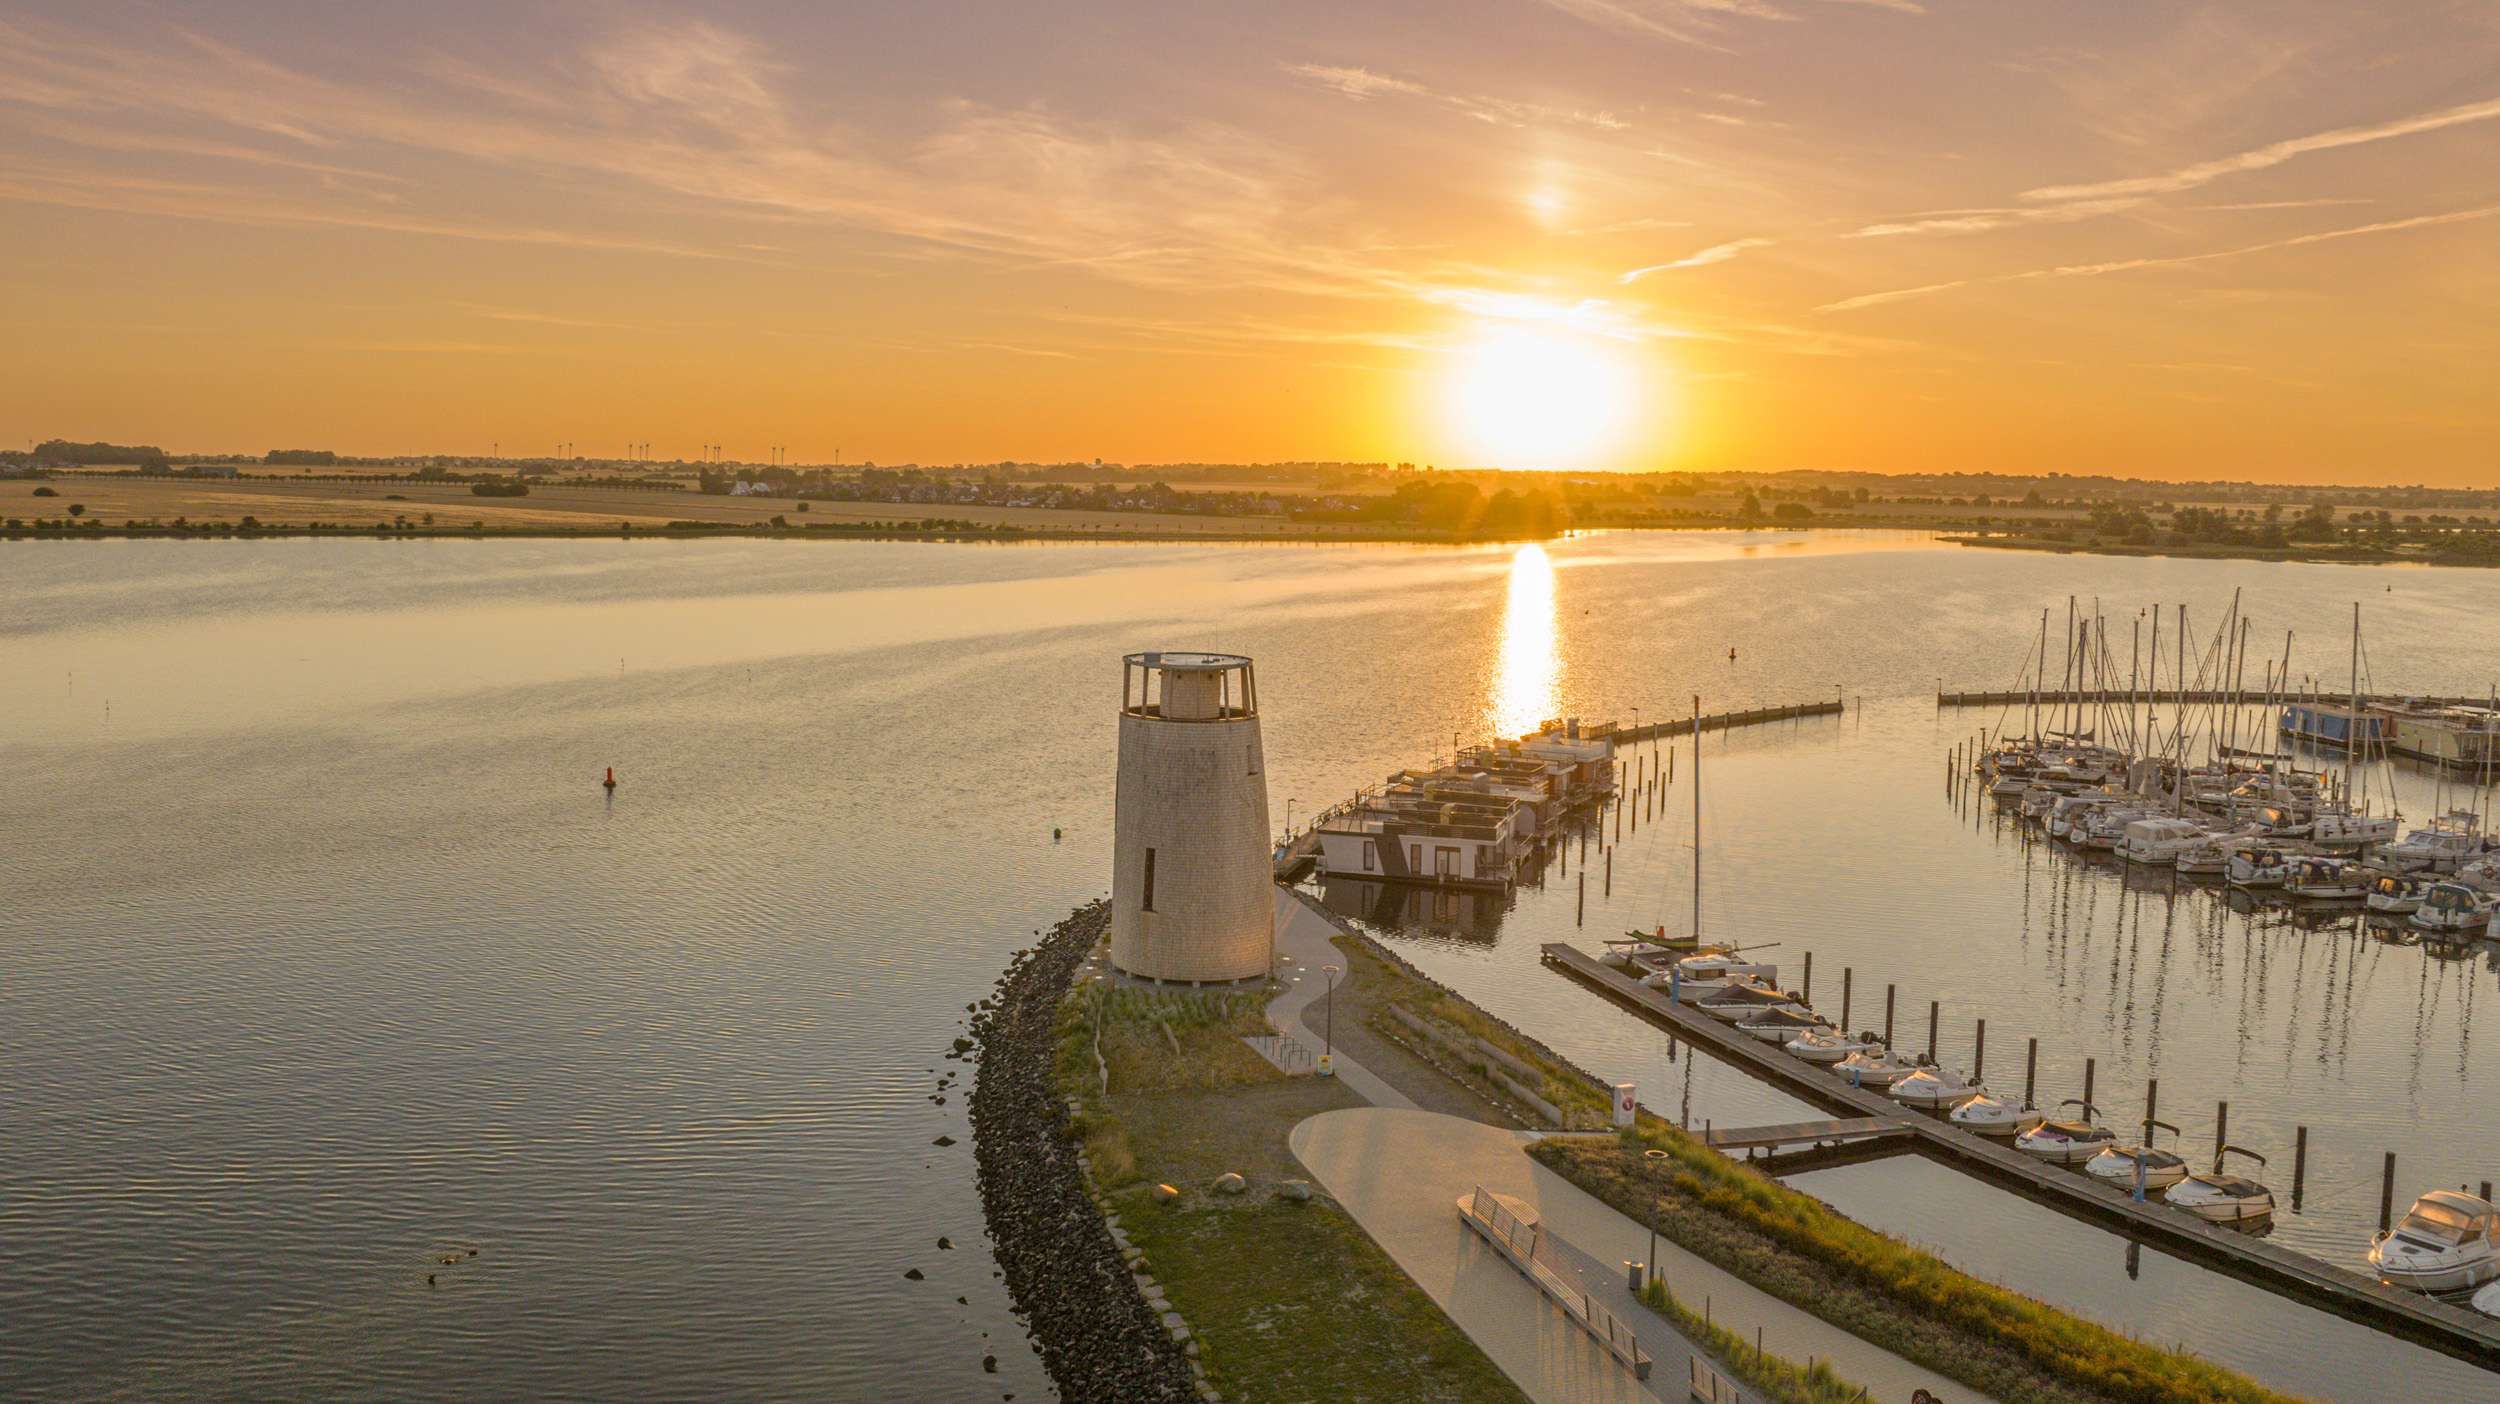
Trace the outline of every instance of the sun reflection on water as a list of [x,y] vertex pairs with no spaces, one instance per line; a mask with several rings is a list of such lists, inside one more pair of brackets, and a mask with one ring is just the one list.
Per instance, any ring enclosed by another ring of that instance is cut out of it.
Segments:
[[1519,547],[1512,558],[1499,668],[1488,709],[1497,734],[1515,736],[1532,730],[1559,711],[1561,665],[1557,646],[1554,566],[1545,548],[1533,543]]

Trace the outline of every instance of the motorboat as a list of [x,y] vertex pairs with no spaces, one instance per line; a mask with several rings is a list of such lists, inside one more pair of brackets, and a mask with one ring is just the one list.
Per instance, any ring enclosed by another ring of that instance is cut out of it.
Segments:
[[1983,1135],[1994,1137],[2012,1137],[2039,1124],[2044,1118],[2035,1108],[1995,1097],[1983,1091],[1953,1107],[1946,1117],[1950,1124]]
[[2418,877],[2402,873],[2381,874],[2371,885],[2363,897],[2369,911],[2394,915],[2411,914],[2420,907],[2431,885]]
[[1983,1086],[1959,1072],[1928,1064],[1896,1081],[1887,1090],[1888,1095],[1908,1106],[1929,1109],[1947,1108],[1985,1092]]
[[2118,848],[2119,855],[2131,863],[2160,866],[2175,866],[2182,853],[2203,843],[2209,835],[2203,825],[2185,819],[2172,817],[2138,818],[2127,824],[2120,837]]
[[2057,1164],[2073,1164],[2087,1160],[2116,1141],[2115,1133],[2106,1127],[2095,1124],[2090,1119],[2096,1109],[2071,1098],[2064,1104],[2082,1108],[2082,1120],[2044,1120],[2016,1135],[2015,1144],[2017,1149],[2038,1159]]
[[2428,931],[2479,933],[2486,929],[2500,900],[2457,882],[2438,882],[2431,885],[2410,918],[2413,925]]
[[1870,1034],[1851,1035],[1828,1027],[1803,1032],[1786,1043],[1786,1050],[1804,1061],[1817,1064],[1835,1064],[1857,1054],[1871,1050],[1880,1052],[1883,1045]]
[[2359,900],[2368,891],[2372,874],[2360,864],[2351,860],[2320,856],[2308,856],[2297,860],[2285,877],[2282,888],[2286,895],[2305,900]]
[[2375,1235],[2366,1260],[2383,1282],[2416,1291],[2443,1292],[2478,1286],[2500,1276],[2500,1209],[2480,1198],[2455,1191],[2440,1190],[2421,1195],[2394,1228]]
[[2296,849],[2281,844],[2252,840],[2239,843],[2231,849],[2226,861],[2226,879],[2230,886],[2254,889],[2281,888],[2299,855]]
[[2224,1165],[2229,1155],[2237,1153],[2264,1165],[2265,1157],[2238,1147],[2225,1145],[2218,1149],[2212,1171],[2190,1174],[2168,1187],[2163,1196],[2165,1203],[2217,1224],[2250,1224],[2270,1218],[2276,1205],[2273,1194],[2265,1185],[2251,1178],[2227,1173]]
[[2495,1281],[2475,1293],[2469,1301],[2473,1309],[2487,1316],[2500,1318],[2500,1281]]
[[2084,1164],[2085,1173],[2100,1181],[2131,1191],[2139,1185],[2146,1191],[2162,1190],[2185,1179],[2190,1171],[2184,1157],[2151,1145],[2156,1128],[2177,1132],[2177,1127],[2147,1117],[2142,1144],[2112,1144],[2102,1149]]
[[1910,1057],[1885,1048],[1880,1044],[1851,1055],[1833,1066],[1832,1070],[1854,1085],[1884,1089],[1919,1070],[1919,1064]]
[[1679,959],[1666,971],[1648,977],[1642,982],[1653,987],[1668,988],[1678,1002],[1700,1002],[1740,984],[1753,983],[1769,984],[1777,980],[1777,967],[1773,964],[1742,960],[1734,949],[1693,955]]
[[2334,809],[2322,809],[2314,814],[2308,835],[2310,842],[2326,848],[2354,848],[2387,843],[2397,838],[2397,820],[2391,816],[2376,816]]
[[1599,958],[1602,964],[1653,969],[1659,961],[1669,962],[1695,954],[1700,949],[1697,937],[1668,938],[1661,927],[1657,935],[1636,931],[1627,931],[1625,937],[1608,939]]
[[2174,861],[2175,870],[2183,876],[2218,877],[2226,875],[2231,849],[2229,843],[2223,838],[2210,836],[2195,845],[2181,851]]
[[1747,982],[1732,985],[1694,1003],[1699,1010],[1725,1022],[1734,1023],[1750,1020],[1773,1009],[1784,1009],[1805,1012],[1803,1001],[1765,984]]
[[2455,811],[2434,821],[2429,827],[2414,830],[2402,840],[2379,848],[2377,856],[2398,871],[2452,872],[2466,862],[2480,856],[2487,846],[2479,831],[2478,817],[2470,811]]
[[1830,1027],[1828,1021],[1809,1011],[1794,1006],[1782,1005],[1765,1009],[1759,1014],[1739,1018],[1735,1021],[1738,1031],[1764,1042],[1783,1045],[1801,1034]]
[[2500,854],[2464,862],[2454,872],[2455,880],[2485,893],[2500,893]]
[[2117,848],[2127,828],[2133,823],[2147,817],[2148,811],[2133,805],[2108,805],[2093,810],[2076,826],[2075,841],[2082,847],[2097,851],[2112,851]]

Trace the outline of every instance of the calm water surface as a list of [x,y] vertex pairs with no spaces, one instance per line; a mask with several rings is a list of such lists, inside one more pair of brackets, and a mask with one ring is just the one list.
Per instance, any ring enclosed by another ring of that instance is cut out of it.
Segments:
[[[1877,536],[1597,536],[1535,548],[962,547],[815,543],[29,543],[0,550],[0,775],[0,1376],[25,1397],[426,1395],[1036,1398],[1049,1393],[984,1255],[961,1096],[940,1055],[1011,950],[1106,881],[1117,655],[1154,646],[1226,647],[1259,658],[1276,814],[1309,811],[1463,737],[1567,712],[1602,717],[1846,694],[1849,715],[1711,740],[1705,926],[1815,954],[1820,999],[1852,968],[1861,1012],[1896,982],[1906,1028],[1941,1000],[1948,1059],[1989,1019],[1991,1072],[2018,1071],[2023,1038],[2040,1037],[2043,1095],[2068,1095],[2093,1056],[2104,1102],[2135,1116],[2147,1077],[2196,1145],[2227,1096],[2234,1139],[2287,1162],[2291,1125],[2313,1128],[2307,1199],[2281,1241],[2349,1262],[2375,1223],[2378,1154],[2398,1150],[2403,1192],[2500,1175],[2499,1051],[2473,1035],[2494,965],[2258,913],[2070,861],[1944,792],[1942,749],[1994,716],[1935,712],[1932,685],[2010,685],[2043,605],[2097,592],[2115,617],[2185,601],[2202,632],[2240,586],[2262,633],[2296,627],[2303,670],[2340,678],[2350,602],[2361,598],[2382,686],[2480,692],[2500,664],[2492,578],[2478,573],[1972,553]],[[2500,1398],[2491,1377],[2146,1252],[2085,1227],[1914,1160],[1822,1172],[1802,1184],[1969,1267],[2323,1396],[2374,1397],[2392,1368],[2449,1398]],[[1670,1112],[1730,1122],[1796,1110],[1535,966],[1537,944],[1680,919],[1689,902],[1689,754],[1660,819],[1618,849],[1614,890],[1575,931],[1569,878],[1501,904],[1398,904],[1342,893],[1439,975]]]

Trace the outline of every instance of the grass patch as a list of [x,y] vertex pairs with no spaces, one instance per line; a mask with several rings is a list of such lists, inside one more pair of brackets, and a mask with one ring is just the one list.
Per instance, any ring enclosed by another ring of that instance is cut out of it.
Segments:
[[1154,1204],[1140,1189],[1118,1197],[1123,1225],[1201,1341],[1202,1357],[1226,1399],[1256,1404],[1266,1401],[1521,1401],[1524,1397],[1500,1371],[1342,1210],[1322,1199],[1298,1204],[1251,1196],[1229,1203],[1191,1197],[1177,1204]]
[[[1539,1094],[1563,1111],[1567,1127],[1602,1127],[1611,1123],[1611,1106],[1608,1094],[1569,1068],[1560,1065],[1465,999],[1417,978],[1392,963],[1382,960],[1362,941],[1340,936],[1333,943],[1346,959],[1349,977],[1375,1005],[1392,1005],[1428,1022],[1435,1022],[1481,1038],[1537,1069]],[[1403,1039],[1406,1033],[1383,1015],[1375,1027]],[[1481,1078],[1484,1068],[1479,1064],[1468,1071]],[[1502,1096],[1497,1087],[1489,1095]]]
[[1838,1376],[1827,1361],[1818,1358],[1803,1366],[1761,1351],[1737,1333],[1708,1319],[1706,1313],[1694,1312],[1661,1281],[1653,1280],[1645,1286],[1640,1300],[1666,1318],[1689,1340],[1695,1343],[1738,1379],[1762,1393],[1768,1404],[1858,1404],[1870,1396],[1867,1390]]
[[[2000,1286],[1965,1275],[1934,1256],[1844,1217],[1824,1204],[1726,1158],[1666,1124],[1645,1117],[1637,1131],[1618,1140],[1545,1140],[1530,1149],[1538,1160],[1634,1219],[1646,1222],[1661,1199],[1660,1233],[1758,1287],[1887,1350],[2011,1404],[2171,1404],[2287,1404],[2289,1397],[2193,1355],[2138,1341]],[[1663,1149],[1668,1159],[1655,1168],[1640,1152]]]

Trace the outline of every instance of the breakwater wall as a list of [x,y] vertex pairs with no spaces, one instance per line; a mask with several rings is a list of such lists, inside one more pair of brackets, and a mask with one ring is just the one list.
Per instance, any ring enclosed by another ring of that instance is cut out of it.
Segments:
[[979,1004],[969,1030],[978,1062],[970,1103],[978,1184],[988,1229],[1005,1282],[1062,1399],[1071,1402],[1196,1401],[1202,1397],[1188,1358],[1148,1302],[1087,1188],[1068,1109],[1052,1085],[1057,1011],[1079,965],[1109,923],[1109,905],[1099,901],[1078,909],[1030,947],[1016,952],[993,995]]

